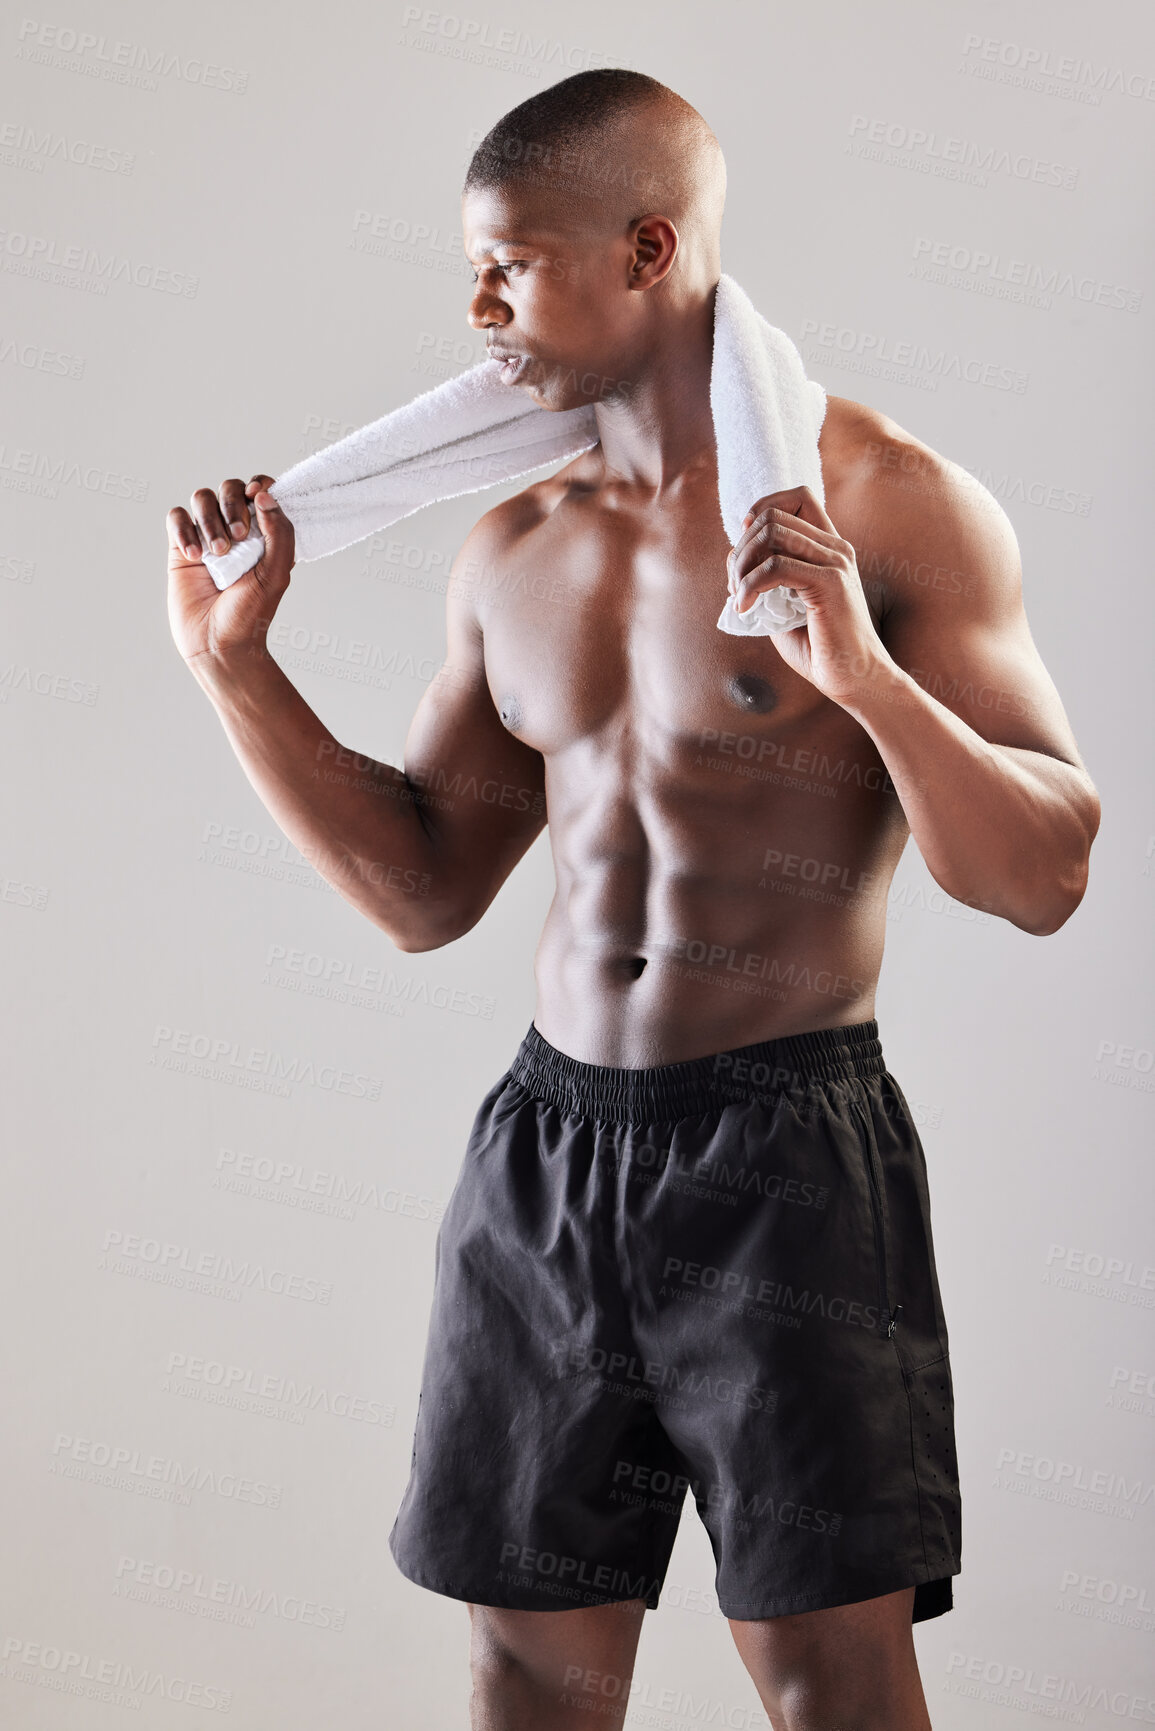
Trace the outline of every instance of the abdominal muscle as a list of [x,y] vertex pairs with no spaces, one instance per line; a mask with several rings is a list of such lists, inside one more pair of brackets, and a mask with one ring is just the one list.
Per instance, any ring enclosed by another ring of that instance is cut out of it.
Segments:
[[861,1022],[874,1016],[875,990],[884,947],[887,890],[908,831],[895,797],[842,787],[836,800],[817,801],[812,793],[699,785],[684,771],[667,778],[651,766],[634,787],[620,765],[596,764],[586,752],[577,764],[547,762],[547,802],[557,887],[537,949],[535,1027],[553,1046],[585,1062],[631,1069],[676,1062],[771,1038]]

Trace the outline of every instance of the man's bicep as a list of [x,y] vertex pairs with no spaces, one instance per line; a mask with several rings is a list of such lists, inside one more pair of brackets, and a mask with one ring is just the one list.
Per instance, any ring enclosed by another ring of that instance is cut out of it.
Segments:
[[1037,751],[1067,762],[1081,764],[1075,739],[1056,688],[1035,646],[1023,604],[1021,561],[1013,527],[993,496],[962,470],[940,459],[922,496],[907,497],[893,517],[890,600],[880,633],[891,656],[919,685],[991,743]]

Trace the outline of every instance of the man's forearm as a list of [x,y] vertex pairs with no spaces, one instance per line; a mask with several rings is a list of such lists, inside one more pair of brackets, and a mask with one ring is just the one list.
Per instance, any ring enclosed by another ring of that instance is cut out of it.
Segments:
[[354,756],[342,748],[270,655],[261,651],[229,665],[205,655],[188,664],[214,705],[237,756],[262,801],[297,849],[342,896],[373,920],[403,949],[429,947],[441,923],[452,922],[443,883],[437,883],[436,848],[422,820],[418,797],[401,770]]
[[874,741],[897,788],[916,844],[936,881],[957,900],[989,911],[1032,933],[1042,935],[1057,930],[1078,904],[1085,888],[1089,849],[1098,822],[1098,802],[1085,773],[1075,766],[1032,750],[990,744],[892,662],[867,681],[847,708]]

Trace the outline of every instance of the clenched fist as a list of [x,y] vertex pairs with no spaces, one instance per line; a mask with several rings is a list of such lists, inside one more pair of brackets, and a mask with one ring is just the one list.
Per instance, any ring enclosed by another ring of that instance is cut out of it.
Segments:
[[[257,474],[246,484],[235,478],[224,481],[218,495],[204,487],[192,494],[191,512],[176,506],[168,512],[168,611],[172,635],[184,659],[190,664],[205,656],[223,662],[253,654],[264,655],[268,627],[289,582],[294,559],[293,526],[267,490],[274,478]],[[258,564],[223,591],[218,590],[203,562],[203,552],[221,553],[250,533],[250,511],[254,511],[267,548]]]

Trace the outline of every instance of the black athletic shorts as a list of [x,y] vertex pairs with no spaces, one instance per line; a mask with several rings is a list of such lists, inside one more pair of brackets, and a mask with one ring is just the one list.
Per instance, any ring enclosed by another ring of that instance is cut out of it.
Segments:
[[719,1607],[728,1618],[756,1619],[855,1602],[914,1585],[913,1622],[952,1609],[952,1577],[960,1571],[961,1521],[948,1341],[934,1261],[925,1156],[905,1098],[884,1064],[875,1020],[655,1067],[627,1069],[585,1064],[553,1048],[532,1024],[510,1067],[482,1100],[438,1238],[434,1294],[409,1481],[388,1542],[402,1573],[433,1591],[478,1604],[546,1612],[638,1598],[656,1608],[687,1492],[692,1496],[714,1550]]

